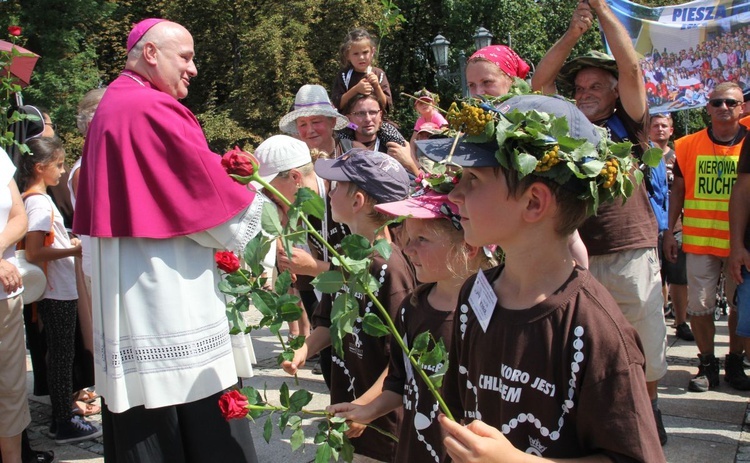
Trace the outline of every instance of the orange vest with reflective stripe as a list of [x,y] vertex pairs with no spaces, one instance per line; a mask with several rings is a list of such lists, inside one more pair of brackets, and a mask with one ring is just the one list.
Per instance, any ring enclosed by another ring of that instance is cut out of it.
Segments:
[[737,177],[737,165],[742,143],[731,146],[718,145],[712,142],[708,135],[707,128],[694,134],[678,139],[675,143],[676,159],[684,178],[685,188],[683,227],[683,251],[695,254],[705,254],[726,258],[729,254],[729,225],[728,208],[731,191]]

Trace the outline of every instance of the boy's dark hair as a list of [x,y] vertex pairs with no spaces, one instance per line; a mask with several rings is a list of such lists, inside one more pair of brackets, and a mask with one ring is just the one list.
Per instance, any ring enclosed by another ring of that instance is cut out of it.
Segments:
[[493,168],[496,174],[501,171],[504,175],[507,188],[510,196],[514,198],[518,197],[524,192],[534,183],[539,182],[548,186],[556,200],[558,210],[555,219],[555,231],[562,236],[567,236],[573,233],[581,226],[588,216],[586,202],[579,198],[579,194],[574,192],[555,181],[556,180],[538,176],[528,175],[519,180],[517,171],[500,166]]
[[353,43],[366,40],[370,42],[370,46],[375,47],[376,43],[374,39],[367,30],[360,28],[355,28],[347,33],[339,49],[340,61],[343,68],[349,68],[350,65],[347,54]]

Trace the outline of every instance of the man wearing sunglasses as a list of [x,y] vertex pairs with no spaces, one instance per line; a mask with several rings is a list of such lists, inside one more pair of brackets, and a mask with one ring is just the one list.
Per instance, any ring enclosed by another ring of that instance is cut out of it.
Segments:
[[[676,159],[673,170],[674,176],[669,205],[669,232],[673,231],[682,212],[683,238],[682,249],[685,253],[688,285],[688,312],[700,359],[699,370],[688,386],[689,391],[704,392],[719,385],[719,362],[714,353],[715,326],[713,316],[716,304],[717,280],[726,266],[729,253],[729,228],[728,205],[731,192],[737,177],[737,164],[743,139],[748,130],[739,123],[742,114],[743,93],[735,82],[724,82],[715,87],[706,106],[711,122],[710,127],[679,139],[675,143]],[[742,352],[750,348],[750,338],[742,338],[736,335],[738,320],[733,298],[737,283],[727,277],[725,291],[728,296],[730,307],[728,322],[729,330],[729,352],[725,359],[725,380],[736,390],[750,390],[750,379],[744,374]],[[678,253],[678,245],[672,233],[664,233],[664,257],[675,263]]]

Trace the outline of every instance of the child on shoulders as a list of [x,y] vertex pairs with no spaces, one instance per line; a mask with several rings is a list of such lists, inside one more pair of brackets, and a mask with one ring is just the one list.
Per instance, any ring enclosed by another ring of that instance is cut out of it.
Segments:
[[374,95],[385,112],[390,112],[393,108],[393,102],[389,83],[384,71],[372,65],[376,51],[374,38],[364,29],[358,28],[349,32],[340,47],[340,58],[343,68],[337,75],[333,83],[331,99],[337,110],[342,113],[350,100],[357,94]]

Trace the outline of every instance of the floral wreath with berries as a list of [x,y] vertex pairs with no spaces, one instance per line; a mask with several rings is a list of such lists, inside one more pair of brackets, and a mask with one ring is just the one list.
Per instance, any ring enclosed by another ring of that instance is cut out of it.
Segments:
[[505,169],[517,171],[519,179],[531,174],[550,179],[578,193],[580,199],[586,201],[590,215],[595,214],[600,203],[613,200],[619,197],[624,201],[631,196],[635,188],[643,179],[643,172],[637,167],[640,162],[650,167],[656,167],[661,160],[662,152],[659,148],[651,148],[645,151],[640,161],[631,155],[632,143],[612,141],[606,128],[595,126],[601,140],[597,147],[584,138],[573,138],[569,136],[569,126],[566,118],[534,110],[522,112],[515,109],[503,115],[498,109],[503,101],[515,96],[532,93],[527,83],[517,79],[509,93],[501,97],[473,97],[452,104],[446,114],[453,137],[469,143],[486,143],[494,140],[498,143],[497,160]]

